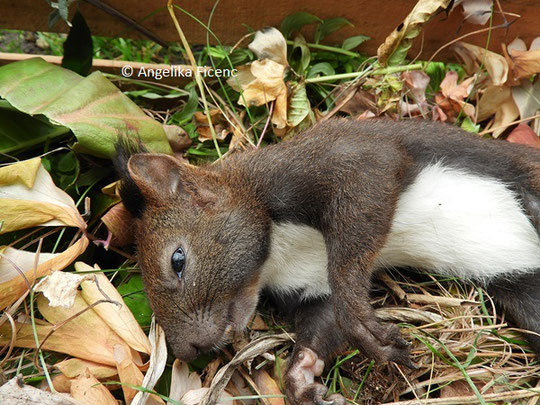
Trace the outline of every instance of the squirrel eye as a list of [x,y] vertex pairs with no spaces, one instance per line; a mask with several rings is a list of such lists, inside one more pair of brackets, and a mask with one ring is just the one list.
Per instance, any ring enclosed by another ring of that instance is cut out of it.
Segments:
[[173,254],[171,258],[171,262],[173,270],[177,273],[178,277],[181,278],[185,265],[185,254],[182,248],[179,247]]

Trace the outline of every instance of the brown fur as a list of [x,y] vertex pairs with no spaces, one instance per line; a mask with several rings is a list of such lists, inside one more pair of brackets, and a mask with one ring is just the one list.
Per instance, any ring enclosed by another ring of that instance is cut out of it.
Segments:
[[[309,347],[322,358],[329,358],[348,343],[360,348],[366,355],[382,361],[394,361],[411,366],[406,343],[395,326],[382,325],[375,318],[369,300],[373,259],[385,243],[399,195],[425,165],[443,159],[445,164],[504,181],[520,196],[527,213],[538,229],[540,209],[540,153],[530,148],[499,141],[484,140],[450,126],[422,121],[396,122],[385,120],[358,122],[347,120],[330,120],[316,126],[288,142],[236,155],[221,163],[203,168],[189,168],[164,155],[137,154],[118,166],[125,177],[124,201],[139,193],[142,197],[126,204],[138,218],[137,240],[140,262],[149,299],[158,320],[164,329],[175,356],[191,361],[200,351],[218,347],[225,342],[231,328],[244,326],[257,303],[259,270],[267,256],[272,222],[296,222],[317,228],[323,235],[328,249],[331,296],[321,301],[303,305],[297,302],[298,347]],[[540,303],[540,292],[531,291],[526,300],[521,300],[514,290],[505,285],[503,304],[507,304],[517,323],[540,332],[540,319],[523,321],[530,315],[537,315],[536,308]],[[181,244],[186,251],[187,264],[181,281],[170,267],[170,255]],[[293,399],[293,403],[319,403],[325,391],[318,386],[308,391],[298,390],[297,381],[288,379],[289,392],[316,392],[309,401]],[[502,291],[494,281],[491,289]]]

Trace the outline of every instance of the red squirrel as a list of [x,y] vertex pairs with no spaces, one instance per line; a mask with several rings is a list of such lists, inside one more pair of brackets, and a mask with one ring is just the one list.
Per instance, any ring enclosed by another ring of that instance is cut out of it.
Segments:
[[[327,389],[315,381],[332,358],[351,345],[377,361],[392,361],[412,367],[408,345],[395,325],[379,323],[369,302],[372,276],[379,269],[390,267],[414,267],[475,281],[487,289],[519,327],[540,334],[540,151],[525,146],[481,138],[450,125],[416,120],[396,122],[385,119],[358,121],[335,119],[319,123],[288,141],[234,155],[214,165],[192,168],[165,154],[137,153],[137,148],[120,141],[115,165],[122,178],[121,195],[125,205],[136,219],[135,232],[138,257],[150,303],[176,357],[190,362],[201,352],[221,347],[236,329],[244,329],[255,311],[262,290],[271,293],[295,316],[295,328],[298,336],[286,375],[286,393],[292,404],[345,404],[345,399],[337,394],[326,397]],[[540,354],[540,336],[527,334],[531,347]]]

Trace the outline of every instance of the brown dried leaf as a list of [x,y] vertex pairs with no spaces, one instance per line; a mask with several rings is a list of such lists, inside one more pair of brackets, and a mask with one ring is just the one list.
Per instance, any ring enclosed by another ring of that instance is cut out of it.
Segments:
[[428,110],[429,106],[426,102],[426,97],[425,93],[430,81],[430,77],[425,73],[421,71],[408,71],[402,73],[401,77],[405,84],[414,103],[409,103],[402,99],[399,104],[400,112],[402,116],[425,114]]
[[254,373],[254,380],[261,394],[275,396],[275,398],[268,398],[268,403],[271,405],[285,405],[284,399],[281,396],[283,395],[280,389],[278,384],[265,370],[259,370]]
[[269,59],[284,66],[288,66],[287,55],[287,46],[285,38],[280,31],[273,27],[267,27],[256,32],[253,40],[248,47],[251,51],[255,53],[258,59]]
[[105,386],[100,383],[90,372],[88,369],[84,374],[73,380],[71,387],[71,393],[72,397],[84,405],[94,405],[98,404],[103,405],[118,405],[115,399]]
[[173,364],[172,368],[171,383],[171,389],[168,397],[175,401],[179,401],[190,391],[200,389],[202,386],[200,376],[195,372],[190,372],[187,363],[183,362],[178,359],[176,359]]
[[131,387],[130,385],[141,386],[144,377],[142,373],[133,361],[125,346],[119,345],[115,345],[114,350],[114,357],[116,361],[118,375],[121,383],[125,401],[129,405],[131,403],[138,391]]
[[90,278],[89,276],[79,275],[73,273],[57,271],[43,279],[35,286],[35,290],[42,293],[49,301],[49,305],[53,307],[61,306],[67,308],[71,307],[73,305],[78,288],[81,282]]
[[115,367],[97,363],[77,358],[70,358],[54,364],[54,368],[60,371],[64,375],[69,378],[74,378],[80,376],[87,369],[98,379],[106,379],[117,375],[117,371]]
[[540,139],[530,126],[521,122],[507,137],[507,141],[514,143],[524,144],[536,148],[540,148]]
[[126,246],[133,242],[133,238],[134,232],[133,233],[134,220],[133,218],[123,203],[118,203],[109,209],[109,210],[101,219],[109,231],[112,235],[111,244],[115,246]]
[[[55,254],[47,253],[41,253],[36,258],[36,253],[0,246],[0,310],[11,304],[24,294],[37,278],[45,276],[56,270],[62,270],[70,264],[85,251],[89,241],[86,237],[83,237],[63,252]],[[34,267],[37,261],[37,268]],[[20,273],[24,273],[24,278]]]
[[419,0],[413,9],[401,24],[388,36],[383,44],[379,47],[377,53],[379,62],[382,66],[387,64],[394,65],[402,63],[405,59],[408,51],[412,45],[412,42],[420,33],[424,24],[433,16],[442,9],[446,9],[452,0]]
[[[121,296],[117,290],[109,280],[103,273],[95,273],[91,281],[84,281],[81,285],[82,289],[81,294],[85,301],[90,305],[100,300],[107,299],[111,300],[117,303],[102,303],[94,307],[94,310],[112,330],[116,332],[127,344],[135,350],[145,353],[150,354],[151,350],[150,342],[130,310],[125,304]],[[94,268],[82,262],[76,262],[75,267],[76,271],[83,273],[99,270],[99,267],[95,266]]]
[[470,117],[474,117],[475,110],[473,105],[465,102],[465,98],[469,95],[472,89],[475,77],[468,78],[459,84],[457,83],[458,75],[456,71],[448,71],[440,86],[441,92],[436,95],[435,99],[438,106],[442,109],[449,119],[454,120],[461,111]]
[[59,374],[55,376],[54,376],[52,380],[53,385],[54,389],[58,392],[65,393],[70,393],[73,380],[73,379],[67,377],[63,374]]
[[75,400],[68,395],[56,393],[54,394],[23,383],[22,375],[18,376],[13,378],[6,383],[0,386],[0,403],[8,405],[32,405],[36,404],[43,405],[81,405]]
[[481,47],[463,42],[459,41],[451,47],[456,54],[464,63],[467,71],[470,74],[479,73],[481,66],[485,67],[488,72],[491,83],[497,86],[503,85],[507,81],[508,75],[508,64],[505,58],[498,54]]

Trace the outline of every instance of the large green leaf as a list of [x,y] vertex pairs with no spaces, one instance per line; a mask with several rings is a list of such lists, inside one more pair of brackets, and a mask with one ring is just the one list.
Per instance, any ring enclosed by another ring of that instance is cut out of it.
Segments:
[[34,146],[56,138],[66,136],[70,132],[68,128],[51,124],[47,119],[42,116],[33,117],[19,111],[12,106],[5,100],[0,100],[0,154],[7,154],[22,150],[28,149]]
[[64,68],[49,64],[40,58],[33,58],[6,65],[0,68],[0,96],[9,101],[11,105],[21,111],[31,115],[41,114],[47,117],[52,123],[62,125],[72,130],[79,143],[77,147],[82,151],[107,158],[114,154],[114,145],[120,133],[141,140],[149,149],[157,152],[172,153],[162,125],[147,116],[139,107],[120,91],[99,72],[95,72],[85,78]]

